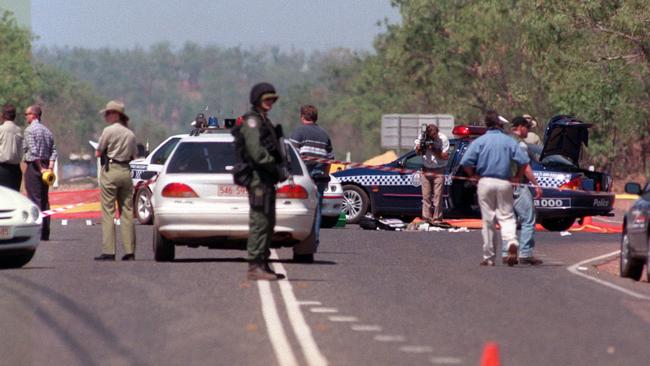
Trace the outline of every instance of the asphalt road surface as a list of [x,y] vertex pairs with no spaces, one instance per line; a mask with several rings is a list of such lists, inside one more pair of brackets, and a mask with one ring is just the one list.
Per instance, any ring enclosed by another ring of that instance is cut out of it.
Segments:
[[291,250],[276,250],[275,269],[286,272],[290,281],[250,283],[245,281],[244,252],[180,248],[175,263],[157,263],[152,260],[151,227],[138,226],[137,262],[96,263],[92,259],[100,250],[101,226],[85,226],[83,221],[74,221],[64,228],[58,221],[53,228],[52,241],[42,243],[35,258],[24,269],[0,271],[0,363],[10,365],[325,365],[478,365],[486,343],[496,342],[503,365],[649,365],[650,356],[650,284],[619,279],[594,265],[603,259],[582,263],[569,272],[568,266],[618,250],[618,235],[539,233],[537,253],[547,262],[541,267],[480,267],[481,247],[480,233],[369,232],[355,228],[324,230],[316,264],[291,264]]

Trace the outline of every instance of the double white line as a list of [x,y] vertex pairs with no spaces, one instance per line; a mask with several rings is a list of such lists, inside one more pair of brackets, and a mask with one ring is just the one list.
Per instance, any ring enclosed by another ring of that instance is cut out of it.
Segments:
[[[267,281],[257,281],[261,302],[263,315],[265,320],[268,334],[279,364],[282,366],[295,366],[299,365],[280,318],[271,287],[271,283]],[[296,298],[291,285],[287,279],[283,280],[277,282],[285,305],[289,320],[295,336],[301,347],[303,355],[308,365],[313,366],[323,366],[328,364],[315,341],[311,331],[300,309],[300,304]],[[277,262],[273,265],[275,271],[286,275],[286,271],[281,263]],[[279,259],[275,250],[271,250],[271,259]]]

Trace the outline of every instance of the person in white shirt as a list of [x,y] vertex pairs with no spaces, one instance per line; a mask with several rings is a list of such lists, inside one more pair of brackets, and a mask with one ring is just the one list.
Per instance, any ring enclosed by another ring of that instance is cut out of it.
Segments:
[[2,109],[2,124],[0,124],[0,186],[5,186],[20,192],[22,177],[22,172],[20,168],[20,162],[22,158],[23,146],[23,138],[22,129],[15,124],[16,112],[16,108],[11,104],[5,104]]
[[449,140],[439,129],[435,124],[430,124],[426,126],[424,142],[419,139],[415,140],[415,149],[417,154],[422,156],[423,163],[421,180],[423,201],[422,210],[422,219],[427,221],[432,225],[442,227],[449,227],[442,221],[443,215],[442,196],[445,170],[449,157]]

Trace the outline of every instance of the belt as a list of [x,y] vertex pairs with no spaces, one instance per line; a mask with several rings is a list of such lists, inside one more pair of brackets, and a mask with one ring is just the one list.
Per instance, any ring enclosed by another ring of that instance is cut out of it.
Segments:
[[111,164],[124,165],[129,165],[129,162],[127,161],[121,161],[113,159],[109,159],[109,163]]

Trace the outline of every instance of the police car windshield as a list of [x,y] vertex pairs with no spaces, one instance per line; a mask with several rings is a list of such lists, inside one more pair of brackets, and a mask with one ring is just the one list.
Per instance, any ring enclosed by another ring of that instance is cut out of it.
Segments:
[[[218,174],[231,173],[230,168],[236,164],[234,144],[230,142],[223,142],[211,141],[209,142],[182,142],[173,154],[166,171],[167,173],[196,174]],[[293,150],[289,149],[291,156],[290,173],[293,175],[303,175],[302,170],[298,158]]]

